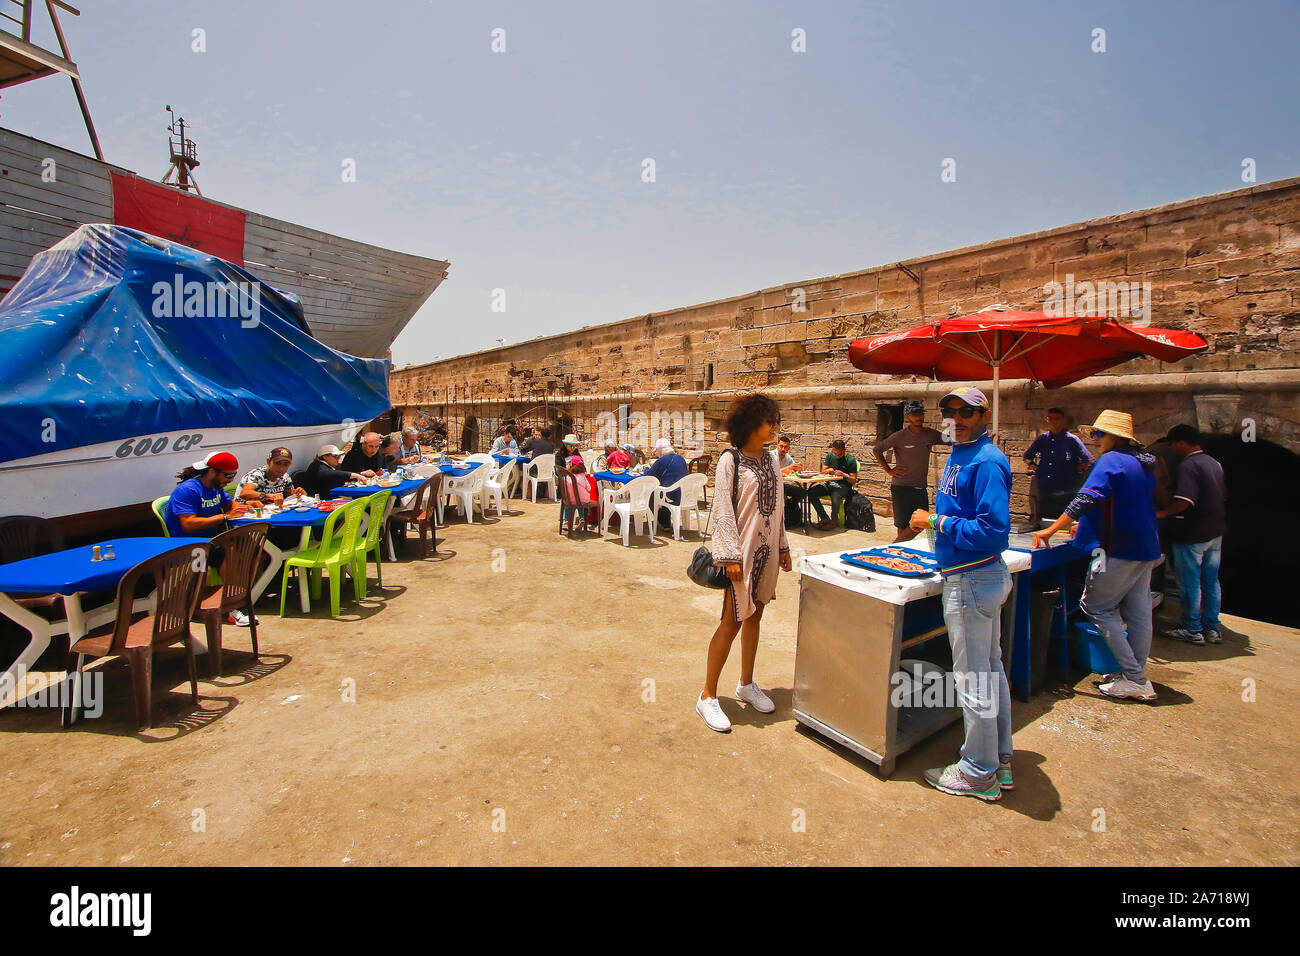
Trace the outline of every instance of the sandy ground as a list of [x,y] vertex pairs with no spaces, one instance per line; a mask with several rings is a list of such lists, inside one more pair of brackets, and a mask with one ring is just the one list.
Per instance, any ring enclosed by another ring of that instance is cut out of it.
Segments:
[[[187,698],[183,655],[173,650],[155,666],[155,730],[134,733],[124,662],[107,661],[105,714],[64,731],[51,710],[0,710],[0,863],[6,864],[955,864],[1296,864],[1300,802],[1296,790],[1300,633],[1228,617],[1233,632],[1220,647],[1195,648],[1156,638],[1151,673],[1163,698],[1157,707],[1101,698],[1090,677],[1014,706],[1017,790],[995,806],[940,794],[921,783],[921,770],[953,760],[960,732],[954,725],[901,758],[892,778],[882,781],[869,763],[798,728],[791,715],[798,577],[787,574],[765,620],[756,673],[779,707],[768,717],[723,700],[736,728],[726,736],[707,731],[693,709],[720,597],[690,584],[683,573],[696,539],[626,548],[613,537],[569,541],[555,534],[555,505],[516,504],[504,520],[446,528],[442,560],[402,560],[385,568],[385,590],[333,620],[318,610],[281,619],[263,602],[260,663],[252,661],[246,631],[227,626],[227,677],[201,683],[198,709]],[[849,532],[790,537],[809,554],[890,538],[888,527],[874,535]],[[738,645],[720,686],[728,699],[737,677]],[[1242,700],[1245,680],[1255,681],[1256,701]]]

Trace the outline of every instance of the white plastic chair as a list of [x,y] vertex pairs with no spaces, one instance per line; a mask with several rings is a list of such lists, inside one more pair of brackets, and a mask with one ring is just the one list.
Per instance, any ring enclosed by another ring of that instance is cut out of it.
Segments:
[[467,456],[465,462],[481,462],[490,465],[495,465],[495,460],[490,453],[475,453]]
[[524,468],[525,493],[531,495],[532,502],[536,504],[538,487],[544,484],[546,495],[555,499],[555,455],[551,453],[537,456]]
[[[513,483],[512,478],[516,463],[513,459],[502,465],[494,464],[487,473],[482,485],[480,496],[480,506],[485,518],[487,513],[489,499],[495,499],[498,517],[503,517],[503,497],[508,497],[510,489]],[[481,466],[478,470],[484,470],[488,466]]]
[[[700,518],[699,505],[701,496],[709,476],[701,474],[687,474],[672,486],[661,486],[653,491],[650,506],[656,517],[661,506],[670,512],[674,539],[681,540],[681,530],[683,513],[689,518],[693,517],[696,532],[700,533]],[[667,500],[668,492],[680,491],[680,504],[674,504]]]
[[593,472],[593,465],[600,456],[600,453],[594,449],[590,449],[580,452],[580,456],[584,464],[584,468],[589,474]]
[[482,491],[490,469],[481,464],[464,477],[449,476],[443,483],[443,490],[439,504],[439,520],[441,524],[443,512],[443,502],[457,501],[458,510],[464,514],[469,524],[473,523],[474,502],[479,501],[482,512],[486,517],[486,511],[482,509]]
[[[628,547],[632,521],[636,520],[637,534],[644,533],[645,526],[648,521],[651,539],[655,537],[657,530],[655,514],[650,504],[652,494],[659,486],[658,479],[650,476],[641,476],[624,485],[622,491],[627,499],[615,503],[612,510],[619,515],[624,547]],[[608,522],[606,517],[602,516],[602,531],[606,530]]]

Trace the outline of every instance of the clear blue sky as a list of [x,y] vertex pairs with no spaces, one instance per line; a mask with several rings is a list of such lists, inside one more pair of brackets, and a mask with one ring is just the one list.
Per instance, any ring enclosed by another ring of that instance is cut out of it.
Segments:
[[[1300,4],[1179,2],[680,2],[291,2],[287,0],[81,0],[82,18],[64,18],[108,160],[155,177],[166,171],[164,104],[170,103],[193,124],[202,162],[198,180],[209,197],[371,243],[452,261],[450,277],[393,346],[398,366],[679,306],[1238,187],[1243,157],[1255,159],[1259,183],[1299,175]],[[2,125],[89,153],[71,89],[61,77],[6,90],[0,103]],[[207,53],[191,52],[191,30],[206,29]],[[341,182],[342,159],[356,159],[358,182]],[[507,53],[491,52],[491,30],[505,29]],[[957,182],[939,181],[946,156],[957,161]],[[641,161],[656,160],[657,183],[641,182]],[[494,288],[507,290],[505,314],[490,311]],[[806,30],[807,53],[791,52],[794,28]],[[1092,30],[1105,29],[1107,52],[1092,53]]]

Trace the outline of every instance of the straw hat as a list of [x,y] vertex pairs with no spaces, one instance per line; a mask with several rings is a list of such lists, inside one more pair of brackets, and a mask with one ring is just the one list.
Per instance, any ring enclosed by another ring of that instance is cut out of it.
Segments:
[[1133,418],[1131,414],[1107,409],[1101,412],[1092,426],[1093,429],[1126,439],[1133,442],[1137,441],[1133,433]]

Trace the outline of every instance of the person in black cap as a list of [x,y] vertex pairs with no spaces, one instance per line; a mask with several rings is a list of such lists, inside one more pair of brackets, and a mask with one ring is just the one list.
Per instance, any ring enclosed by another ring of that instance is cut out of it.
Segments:
[[292,463],[292,452],[286,447],[275,447],[269,454],[265,465],[253,468],[242,477],[239,483],[239,498],[245,501],[256,501],[281,505],[288,494],[303,495],[303,489],[295,486],[288,473]]
[[[895,543],[911,540],[919,533],[910,527],[911,517],[916,510],[929,511],[928,470],[932,446],[945,442],[942,433],[925,425],[924,406],[918,402],[907,402],[903,410],[905,427],[876,442],[872,449],[876,460],[891,480],[891,495],[896,532]],[[891,466],[886,460],[884,452],[894,450],[895,465]]]
[[1168,448],[1181,458],[1172,503],[1156,513],[1158,518],[1171,518],[1170,531],[1184,618],[1183,626],[1168,633],[1169,637],[1196,645],[1221,643],[1221,625],[1219,619],[1221,600],[1219,576],[1223,536],[1226,530],[1226,487],[1222,465],[1203,451],[1200,432],[1191,425],[1181,424],[1173,427],[1165,438]]

